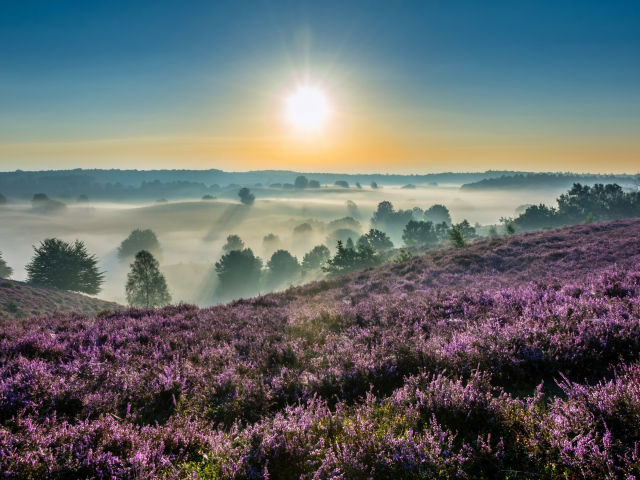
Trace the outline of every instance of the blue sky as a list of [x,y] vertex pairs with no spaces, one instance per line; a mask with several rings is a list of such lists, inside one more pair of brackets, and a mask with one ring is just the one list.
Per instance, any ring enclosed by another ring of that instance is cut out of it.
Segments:
[[[640,158],[640,2],[571,2],[287,1],[128,1],[22,1],[0,1],[0,169],[135,165],[139,168],[171,167],[176,162],[195,168],[253,169],[257,167],[315,169],[320,163],[334,169],[392,171],[479,170],[509,166],[531,170],[631,171]],[[278,125],[280,99],[301,82],[322,85],[339,114],[332,131],[316,143],[294,146]]]

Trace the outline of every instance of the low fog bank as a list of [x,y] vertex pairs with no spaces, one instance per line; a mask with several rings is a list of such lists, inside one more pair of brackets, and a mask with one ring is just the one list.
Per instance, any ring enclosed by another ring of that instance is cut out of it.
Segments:
[[[55,237],[66,241],[83,240],[89,252],[99,257],[99,268],[107,273],[99,298],[126,304],[124,287],[132,258],[122,262],[117,256],[117,247],[135,229],[151,229],[157,236],[162,248],[160,267],[166,278],[174,302],[184,301],[204,306],[229,299],[217,296],[218,277],[214,265],[222,257],[228,235],[237,235],[265,265],[275,250],[287,250],[301,262],[305,254],[318,245],[325,245],[334,253],[339,236],[332,235],[339,230],[355,238],[369,230],[371,217],[380,202],[389,200],[397,210],[426,209],[437,203],[448,207],[454,224],[463,220],[483,226],[499,224],[500,217],[514,217],[519,206],[528,204],[553,203],[561,191],[554,190],[496,191],[466,191],[456,187],[395,185],[382,188],[328,188],[286,191],[251,189],[257,197],[252,205],[244,205],[236,199],[227,199],[132,203],[92,202],[68,204],[64,210],[36,213],[33,206],[9,203],[0,207],[0,251],[5,261],[14,269],[13,279],[26,280],[25,266],[33,255],[33,248],[46,238]],[[302,273],[289,280],[293,283],[301,283],[323,277],[320,271]],[[289,283],[275,284],[260,284],[261,292],[287,287]],[[388,233],[396,247],[402,247],[401,231]],[[344,224],[336,221],[351,216],[357,223]],[[264,242],[267,235],[278,237],[272,242]]]

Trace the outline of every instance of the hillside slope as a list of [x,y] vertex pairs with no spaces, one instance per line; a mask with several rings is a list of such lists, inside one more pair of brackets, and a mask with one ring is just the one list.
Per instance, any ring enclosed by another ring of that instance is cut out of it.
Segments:
[[13,280],[0,280],[0,318],[18,318],[41,315],[49,315],[59,312],[75,312],[93,315],[106,309],[115,310],[122,307],[115,303],[97,299],[80,294],[43,286],[30,284]]
[[98,316],[66,315],[0,321],[0,469],[7,478],[317,478],[479,478],[638,478],[640,435],[640,220],[628,220],[483,240],[459,250],[445,249],[399,264],[391,264],[273,294],[204,309],[182,304],[158,310],[133,309]]

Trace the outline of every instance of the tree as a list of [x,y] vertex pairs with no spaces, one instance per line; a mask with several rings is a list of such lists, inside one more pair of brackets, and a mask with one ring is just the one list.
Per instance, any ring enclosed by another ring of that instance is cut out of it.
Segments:
[[308,179],[304,176],[300,175],[302,176],[299,176],[295,179],[294,184],[295,188],[302,189],[304,189],[308,187],[309,183]]
[[488,235],[493,237],[498,235],[498,233],[497,229],[495,225],[491,225],[488,232]]
[[361,187],[360,183],[357,182],[355,185],[358,189],[362,189],[362,185]]
[[444,222],[448,225],[451,225],[452,223],[451,217],[448,209],[444,206],[439,204],[435,204],[425,211],[423,216],[424,221],[430,221],[434,224],[438,224]]
[[227,238],[227,243],[222,247],[225,252],[229,252],[237,250],[244,250],[244,243],[238,235],[229,235]]
[[345,247],[349,249],[354,249],[355,247],[354,243],[351,237],[350,236],[347,240]]
[[162,249],[156,234],[150,229],[140,230],[142,229],[134,229],[129,235],[120,245],[117,250],[117,255],[120,261],[124,261],[134,256],[140,251],[145,250],[160,258],[162,257]]
[[46,194],[41,193],[39,194],[34,194],[32,202],[32,209],[35,213],[44,214],[48,214],[59,213],[63,212],[67,210],[67,206],[62,202],[50,199]]
[[246,188],[241,188],[238,193],[238,195],[240,198],[241,203],[242,203],[249,206],[253,204],[255,200],[255,196],[250,192],[250,189],[245,187]]
[[308,187],[309,188],[320,188],[320,184],[319,181],[315,180],[309,180]]
[[584,223],[589,224],[595,223],[595,219],[594,215],[590,212],[587,216],[584,222]]
[[337,252],[335,256],[327,261],[327,264],[322,269],[329,277],[333,277],[360,269],[381,264],[383,262],[372,247],[364,245],[359,245],[357,249],[345,248],[340,240],[337,244]]
[[393,248],[394,244],[390,239],[383,231],[375,229],[370,229],[369,232],[362,236],[357,240],[358,245],[362,245],[371,247],[377,250],[382,250],[386,249]]
[[435,242],[438,240],[432,221],[427,221],[429,222],[411,220],[407,224],[404,230],[402,238],[406,246],[410,246]]
[[436,236],[437,236],[438,240],[444,240],[450,238],[450,234],[449,225],[446,224],[448,223],[443,222],[439,224],[436,224],[434,228]]
[[308,271],[313,270],[320,268],[325,265],[327,261],[330,257],[330,252],[328,248],[324,245],[318,245],[309,252],[304,255],[302,263],[302,267],[304,271]]
[[356,203],[348,199],[345,203],[347,207],[347,212],[349,216],[355,219],[357,218],[361,218],[358,208]]
[[450,229],[450,237],[452,244],[455,248],[460,248],[466,246],[466,242],[459,226],[457,225],[452,225]]
[[216,200],[216,197],[214,197],[211,195],[207,195],[209,194],[205,195],[202,198],[203,201],[209,201]]
[[83,242],[77,240],[73,243],[68,243],[55,238],[51,238],[43,240],[38,248],[34,247],[35,254],[31,261],[26,267],[28,282],[76,292],[80,292],[94,295],[101,291],[100,287],[104,280],[104,272],[100,272],[97,267],[98,260],[95,255],[89,255]]
[[506,223],[505,230],[506,235],[514,235],[516,232],[515,228],[512,222],[507,224]]
[[242,297],[249,297],[257,294],[262,268],[262,260],[254,255],[251,249],[246,249],[242,250],[233,250],[222,256],[219,262],[215,262],[215,269],[220,281],[218,288],[218,295],[223,299],[228,299]]
[[413,210],[400,210],[396,211],[390,201],[384,201],[379,203],[376,211],[374,212],[370,221],[371,228],[382,230],[392,235],[396,232],[401,233],[406,225],[413,217]]
[[159,263],[150,252],[143,250],[136,253],[134,262],[130,265],[131,269],[127,276],[127,281],[125,287],[127,301],[131,306],[146,307],[162,307],[171,303],[171,296],[169,292],[165,277],[159,270]]
[[269,281],[274,286],[278,286],[294,277],[300,271],[300,265],[296,257],[292,255],[286,250],[277,250],[271,257],[267,263],[267,267],[269,271]]
[[472,227],[468,221],[469,220],[464,219],[463,221],[457,224],[458,227],[466,239],[475,238],[477,237],[476,230],[473,226]]
[[311,233],[313,230],[312,226],[308,223],[304,223],[294,227],[293,231],[294,235],[298,235]]
[[0,278],[10,278],[13,272],[13,269],[7,265],[6,261],[2,258],[2,254],[0,252]]
[[263,237],[263,243],[262,241],[263,250],[266,256],[270,256],[274,252],[279,249],[280,245],[281,245],[281,241],[279,236],[271,233]]
[[373,181],[372,181],[370,185],[372,189],[378,189],[378,185],[377,182]]
[[328,223],[327,228],[331,231],[343,228],[348,228],[357,231],[361,231],[361,226],[360,222],[356,220],[352,217],[348,216],[343,218],[334,220]]
[[349,188],[349,186],[348,182],[344,181],[336,181],[334,184],[334,186],[336,186],[344,188]]

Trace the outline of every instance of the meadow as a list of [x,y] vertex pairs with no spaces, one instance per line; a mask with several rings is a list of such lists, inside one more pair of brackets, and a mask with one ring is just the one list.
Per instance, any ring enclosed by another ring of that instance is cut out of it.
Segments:
[[94,317],[76,313],[0,321],[0,470],[6,478],[602,478],[636,478],[640,471],[640,320],[640,221],[635,219],[599,223],[475,240],[466,248],[441,250],[280,292],[207,308],[183,304],[152,310],[103,311]]

